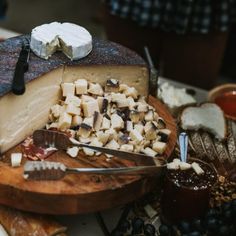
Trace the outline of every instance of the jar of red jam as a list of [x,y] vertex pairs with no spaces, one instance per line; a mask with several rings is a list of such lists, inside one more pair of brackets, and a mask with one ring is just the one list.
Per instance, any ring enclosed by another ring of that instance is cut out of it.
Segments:
[[192,158],[188,160],[189,165],[194,162],[198,163],[204,173],[200,174],[196,173],[192,167],[186,170],[176,169],[178,170],[170,169],[167,170],[161,200],[161,215],[164,222],[173,224],[178,222],[182,220],[189,220],[203,216],[206,212],[208,208],[209,204],[210,197],[210,193],[212,186],[216,183],[217,179],[217,175],[215,169],[209,164],[200,160]]
[[236,83],[232,84],[224,84],[216,87],[209,92],[208,96],[208,100],[217,104],[224,112],[226,117],[230,119],[236,120]]

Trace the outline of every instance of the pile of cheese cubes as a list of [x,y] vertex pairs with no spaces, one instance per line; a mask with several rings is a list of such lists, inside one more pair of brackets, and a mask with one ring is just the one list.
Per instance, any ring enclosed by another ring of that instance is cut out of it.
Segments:
[[[112,79],[108,80],[103,88],[99,83],[92,83],[84,79],[80,79],[72,83],[63,83],[61,86],[63,99],[57,104],[51,107],[51,111],[49,119],[50,121],[47,125],[47,129],[57,129],[61,131],[65,131],[80,142],[102,147],[102,146],[113,149],[141,153],[154,157],[163,154],[166,148],[169,136],[171,131],[166,128],[166,123],[157,113],[154,108],[147,103],[144,97],[139,96],[136,89],[125,84],[120,84],[118,80]],[[87,148],[82,148],[85,154],[90,156],[102,154]],[[78,155],[79,149],[74,147],[68,150],[68,154],[74,157]]]

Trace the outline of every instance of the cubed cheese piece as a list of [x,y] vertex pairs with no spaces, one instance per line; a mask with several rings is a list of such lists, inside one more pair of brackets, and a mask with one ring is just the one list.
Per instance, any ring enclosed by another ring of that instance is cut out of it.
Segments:
[[138,94],[137,90],[133,87],[128,87],[125,91],[124,89],[124,93],[128,98],[130,96],[135,99],[137,99],[138,95]]
[[100,112],[95,111],[93,121],[93,127],[95,131],[99,131],[102,125],[103,119],[103,117],[100,113]]
[[108,141],[110,134],[106,133],[102,131],[98,131],[97,133],[96,131],[96,135],[99,141],[103,143],[104,146]]
[[145,115],[144,119],[147,121],[153,121],[154,117],[154,113],[153,110],[149,110]]
[[90,101],[83,103],[82,104],[83,111],[85,116],[88,117],[93,116],[95,111],[99,112],[98,102],[95,99],[94,101]]
[[118,100],[116,103],[118,108],[124,108],[129,107],[129,102],[126,98],[124,99]]
[[105,91],[108,92],[119,92],[119,81],[115,79],[111,79],[107,80],[105,87]]
[[144,126],[140,123],[134,125],[134,129],[135,129],[142,135],[144,131]]
[[111,117],[111,122],[112,128],[116,129],[120,129],[124,128],[124,122],[123,120],[120,116],[116,114],[112,114]]
[[134,151],[135,153],[139,153],[142,152],[142,151],[144,148],[142,145],[138,144],[139,145],[135,144],[134,147]]
[[89,156],[93,156],[94,155],[94,151],[93,150],[89,148],[84,147],[82,148],[84,153],[85,153],[85,155]]
[[104,92],[103,93],[103,89],[102,86],[98,83],[89,83],[89,86],[88,93],[90,93],[94,95],[102,96]]
[[145,103],[138,102],[137,104],[138,106],[137,107],[137,111],[140,112],[148,112],[148,105]]
[[174,162],[178,164],[180,164],[181,160],[177,158],[173,159],[173,163]]
[[73,83],[64,83],[60,86],[62,86],[62,92],[64,97],[68,96],[69,95],[74,95],[75,93],[75,84]]
[[129,88],[129,86],[125,84],[120,84],[119,88],[119,92],[123,92]]
[[78,79],[80,80],[75,81],[76,94],[80,95],[83,94],[87,94],[88,83],[87,80],[83,79]]
[[143,139],[143,136],[136,130],[135,129],[131,130],[130,135],[130,136],[132,140],[138,142],[136,143],[140,143]]
[[79,141],[79,142],[88,144],[92,142],[90,141],[92,141],[94,137],[90,136],[86,138],[83,137],[78,135],[78,131],[77,133],[77,138]]
[[96,99],[91,96],[87,95],[82,95],[81,98],[81,103],[85,103],[90,101],[94,101]]
[[120,100],[125,100],[126,98],[125,94],[117,93],[111,93],[111,101],[114,102],[118,102]]
[[73,104],[71,103],[69,103],[66,107],[66,112],[72,115],[80,115],[81,111],[81,109]]
[[62,130],[63,131],[70,128],[72,121],[72,116],[66,112],[63,112],[60,116],[59,118],[58,125],[59,130]]
[[179,163],[175,162],[169,162],[171,163],[167,163],[167,169],[174,170],[178,170],[179,168]]
[[12,153],[11,156],[11,163],[12,167],[17,167],[21,165],[22,155],[22,153]]
[[58,127],[58,123],[57,122],[53,122],[49,124],[46,124],[46,129],[50,129],[55,128],[57,129]]
[[132,121],[127,120],[125,123],[125,127],[128,132],[129,132],[133,129],[133,125]]
[[107,130],[105,130],[106,135],[107,134],[109,134],[109,138],[108,141],[112,140],[113,139],[117,141],[119,137],[119,136],[115,129],[111,128]]
[[159,118],[159,115],[155,110],[154,108],[154,113],[153,117],[156,122]]
[[94,122],[94,118],[92,117],[85,117],[82,123],[86,124],[92,127],[93,127]]
[[112,104],[111,106],[110,104],[110,114],[118,113],[117,112],[117,108],[116,104]]
[[110,129],[111,123],[111,121],[105,117],[103,117],[103,119],[101,129],[106,130]]
[[108,99],[107,99],[103,97],[98,97],[97,99],[100,112],[102,113],[106,113],[108,108]]
[[184,162],[180,162],[180,164],[179,165],[181,170],[186,170],[191,168],[192,167],[191,164]]
[[152,141],[148,140],[145,139],[139,144],[142,145],[144,148],[150,146],[151,142]]
[[152,145],[152,149],[156,151],[158,154],[163,154],[167,146],[166,143],[157,141],[155,141]]
[[80,126],[79,131],[78,129],[77,135],[78,135],[84,138],[88,138],[90,136],[92,129],[92,127],[84,123],[83,122]]
[[58,104],[56,104],[51,107],[51,112],[54,117],[57,118],[59,117],[61,113],[63,108],[61,108],[63,107]]
[[157,137],[157,129],[153,123],[151,122],[147,122],[149,123],[146,123],[144,127],[145,133],[145,138],[148,140],[155,140]]
[[73,148],[68,148],[67,150],[67,154],[72,157],[74,158],[77,157],[79,150],[79,148],[77,147],[71,147]]
[[80,98],[71,94],[67,95],[64,103],[68,105],[69,104],[73,104],[74,106],[79,107],[81,103],[81,102]]
[[105,93],[104,96],[104,98],[108,100],[108,103],[111,103],[112,99],[112,94],[114,93]]
[[117,150],[121,147],[120,146],[116,140],[112,139],[111,141],[106,144],[106,147],[110,149],[114,149]]
[[130,144],[124,144],[120,146],[120,150],[129,152],[133,152],[134,148],[134,146]]
[[138,111],[134,110],[132,110],[131,112],[130,110],[130,115],[129,116],[132,122],[134,123],[138,123],[140,120],[140,113]]
[[133,108],[136,107],[136,103],[132,97],[128,97],[127,100],[129,105],[129,109],[131,110],[135,109]]
[[147,104],[146,97],[144,96],[139,96],[138,101],[139,102],[146,104]]
[[76,115],[72,117],[72,122],[71,126],[73,127],[77,126],[81,124],[83,119],[82,118],[81,116],[77,115]]
[[197,174],[200,175],[204,173],[204,171],[200,166],[198,163],[194,162],[192,163],[192,167]]
[[141,151],[146,155],[153,157],[155,157],[157,154],[158,153],[149,147],[147,147]]
[[[92,143],[91,141],[90,145],[98,147],[102,147],[103,145],[104,144],[97,139],[99,138],[93,138]],[[96,155],[100,155],[101,153],[102,152],[94,151]]]
[[166,134],[169,136],[171,134],[171,130],[167,129],[161,129],[158,131]]

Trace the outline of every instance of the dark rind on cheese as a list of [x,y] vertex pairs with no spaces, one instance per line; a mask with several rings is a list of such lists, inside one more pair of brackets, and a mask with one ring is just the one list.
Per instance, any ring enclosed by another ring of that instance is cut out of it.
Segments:
[[[119,81],[118,80],[110,79],[108,80],[107,81],[106,86],[115,88],[119,88]],[[112,82],[115,81],[115,83]]]
[[81,123],[80,127],[81,129],[85,129],[89,131],[90,130],[93,128],[89,125],[85,123]]
[[102,104],[101,113],[106,113],[107,112],[108,104],[108,100],[105,98],[104,97]]
[[[57,52],[52,55],[49,60],[45,60],[38,57],[32,52],[30,54],[29,66],[29,70],[25,74],[25,79],[26,83],[52,70],[64,65],[72,66],[101,65],[137,65],[146,66],[145,62],[139,55],[127,48],[116,43],[104,40],[93,38],[93,49],[91,53],[86,57],[76,61],[72,61],[68,58],[61,52]],[[20,36],[8,39],[0,43],[0,97],[12,90],[11,87],[15,68],[19,55],[24,38],[29,37],[29,34]]]
[[128,134],[126,133],[124,134],[119,137],[120,141],[124,144],[127,144],[130,140],[130,138]]
[[94,127],[95,127],[98,117],[99,114],[96,110],[94,113],[93,126]]

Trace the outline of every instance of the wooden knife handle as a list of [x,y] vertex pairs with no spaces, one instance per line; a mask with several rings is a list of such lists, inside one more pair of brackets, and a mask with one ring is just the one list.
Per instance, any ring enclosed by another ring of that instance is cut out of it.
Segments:
[[19,60],[16,65],[15,71],[13,79],[12,88],[12,92],[17,95],[21,95],[24,94],[25,90],[25,87],[24,74],[27,69],[27,63],[24,62]]

